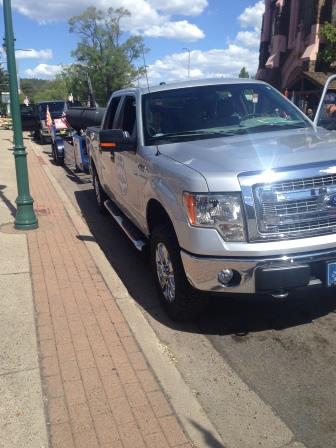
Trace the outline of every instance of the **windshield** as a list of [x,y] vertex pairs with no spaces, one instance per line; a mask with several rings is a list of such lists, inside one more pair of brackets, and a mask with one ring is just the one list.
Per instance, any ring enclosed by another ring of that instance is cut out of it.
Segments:
[[20,105],[21,115],[33,115],[35,111],[34,106],[30,105],[28,106],[24,104],[22,104]]
[[243,134],[251,134],[259,132],[278,131],[286,129],[303,128],[311,126],[307,119],[287,100],[279,93],[268,85],[251,83],[252,84],[229,84],[194,87],[156,92],[143,95],[143,99],[144,135],[146,145],[157,145],[206,138],[215,138]]
[[329,130],[336,130],[336,90],[328,90],[325,95],[321,109],[319,115],[317,125],[325,128]]
[[65,102],[60,101],[56,101],[54,102],[47,102],[38,104],[39,117],[43,120],[46,118],[46,114],[47,106],[49,106],[49,110],[51,114],[52,117],[54,118],[60,117],[65,108]]

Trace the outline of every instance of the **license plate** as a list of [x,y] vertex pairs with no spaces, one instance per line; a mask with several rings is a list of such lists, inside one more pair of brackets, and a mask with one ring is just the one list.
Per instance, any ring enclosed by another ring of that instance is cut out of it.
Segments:
[[332,262],[327,264],[327,282],[328,286],[336,286],[336,262]]

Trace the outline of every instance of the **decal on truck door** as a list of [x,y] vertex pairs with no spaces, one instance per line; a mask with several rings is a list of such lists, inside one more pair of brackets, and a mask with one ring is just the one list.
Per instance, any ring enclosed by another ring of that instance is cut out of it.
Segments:
[[122,156],[118,155],[116,157],[116,166],[117,180],[120,192],[122,195],[126,195],[128,190],[127,178],[126,173],[124,167],[124,161]]

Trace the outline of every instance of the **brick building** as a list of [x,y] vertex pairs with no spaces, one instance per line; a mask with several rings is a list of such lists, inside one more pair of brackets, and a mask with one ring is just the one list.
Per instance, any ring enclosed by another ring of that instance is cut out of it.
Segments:
[[326,22],[336,23],[336,0],[265,0],[265,9],[261,34],[259,65],[257,78],[268,82],[289,95],[301,109],[306,110],[308,106],[315,109],[319,99],[324,82],[330,74],[318,59],[318,53],[324,44],[319,35],[320,28]]

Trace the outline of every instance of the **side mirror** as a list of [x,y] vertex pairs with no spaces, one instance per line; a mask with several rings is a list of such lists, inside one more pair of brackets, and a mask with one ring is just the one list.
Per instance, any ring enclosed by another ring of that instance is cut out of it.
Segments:
[[[331,75],[327,80],[324,87],[318,107],[314,118],[314,123],[315,125],[319,125],[321,120],[323,116],[324,105],[330,103],[327,99],[328,90],[331,88],[335,90],[336,75]],[[335,101],[331,101],[332,104]],[[326,126],[321,125],[324,127]]]
[[128,151],[135,150],[136,144],[136,140],[130,137],[129,131],[124,131],[120,129],[111,129],[113,130],[107,129],[109,130],[101,130],[99,133],[99,146],[101,151]]

